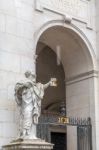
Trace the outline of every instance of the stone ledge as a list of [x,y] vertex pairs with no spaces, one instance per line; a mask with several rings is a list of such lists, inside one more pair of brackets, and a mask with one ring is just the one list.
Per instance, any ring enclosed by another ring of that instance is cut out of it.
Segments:
[[53,144],[43,141],[45,140],[38,139],[30,140],[26,139],[26,140],[19,139],[14,141],[13,141],[9,144],[3,146],[3,150],[19,150],[23,149],[24,150],[24,149],[31,150],[49,150],[53,149]]

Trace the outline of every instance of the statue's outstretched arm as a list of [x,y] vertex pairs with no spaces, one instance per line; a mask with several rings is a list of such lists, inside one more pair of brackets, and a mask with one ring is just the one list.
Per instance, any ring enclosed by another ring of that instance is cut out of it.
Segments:
[[45,84],[44,85],[44,89],[46,89],[50,86],[57,86],[57,82],[56,84],[57,79],[55,78],[51,78],[49,82]]
[[44,86],[44,89],[47,89],[50,85],[50,81],[42,86]]

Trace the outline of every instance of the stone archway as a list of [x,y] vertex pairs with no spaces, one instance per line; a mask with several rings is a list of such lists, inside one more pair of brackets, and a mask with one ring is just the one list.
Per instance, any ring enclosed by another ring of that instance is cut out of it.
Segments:
[[96,60],[96,56],[94,52],[93,48],[87,37],[82,30],[81,30],[76,26],[73,24],[67,24],[60,20],[53,20],[48,22],[47,22],[44,24],[35,32],[34,37],[35,41],[34,39],[34,48],[36,52],[37,45],[40,38],[43,34],[45,32],[49,29],[57,26],[58,28],[58,26],[65,29],[70,30],[71,30],[72,34],[73,32],[78,38],[80,42],[81,39],[81,43],[84,43],[83,47],[84,45],[86,46],[85,50],[87,47],[87,51],[86,51],[89,55],[89,56],[93,63],[93,68],[96,69],[97,65]]
[[[93,87],[94,85],[94,74],[96,73],[94,70],[94,62],[92,52],[89,51],[88,47],[85,43],[83,39],[75,32],[69,28],[66,28],[59,25],[57,25],[47,29],[47,30],[42,33],[38,41],[38,45],[43,42],[43,46],[39,47],[41,48],[40,52],[45,44],[46,46],[50,47],[57,55],[57,46],[60,46],[61,51],[60,56],[61,54],[61,62],[62,62],[65,74],[65,85],[66,92],[65,90],[66,96],[66,100],[65,98],[66,104],[66,112],[67,116],[80,117],[91,117],[92,121],[94,118],[92,110],[94,110],[94,102],[95,100]],[[77,148],[77,144],[76,139],[77,141],[76,129],[67,128],[67,150],[73,149],[76,150]],[[72,143],[71,145],[71,141],[73,141]],[[94,114],[95,116],[95,111]],[[94,144],[94,139],[93,142]]]

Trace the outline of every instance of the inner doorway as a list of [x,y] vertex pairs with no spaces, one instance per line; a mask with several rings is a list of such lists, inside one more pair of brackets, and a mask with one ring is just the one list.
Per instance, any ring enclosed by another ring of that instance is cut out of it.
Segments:
[[66,133],[65,133],[51,132],[51,143],[55,144],[54,145],[53,150],[67,150],[66,147]]

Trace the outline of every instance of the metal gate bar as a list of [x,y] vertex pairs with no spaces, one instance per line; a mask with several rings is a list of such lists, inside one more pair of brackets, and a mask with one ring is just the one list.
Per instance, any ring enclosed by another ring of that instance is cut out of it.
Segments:
[[37,132],[38,137],[42,138],[43,139],[47,139],[45,140],[50,141],[51,136],[50,138],[49,126],[52,125],[56,126],[60,126],[60,128],[65,128],[67,126],[76,126],[77,128],[77,150],[92,150],[92,132],[91,119],[89,118],[86,119],[85,117],[84,119],[80,118],[66,117],[62,116],[46,115],[42,115],[39,120],[39,123],[37,127],[38,129],[38,134]]
[[92,129],[91,125],[86,125],[88,126],[77,126],[77,146],[78,150],[92,150]]

